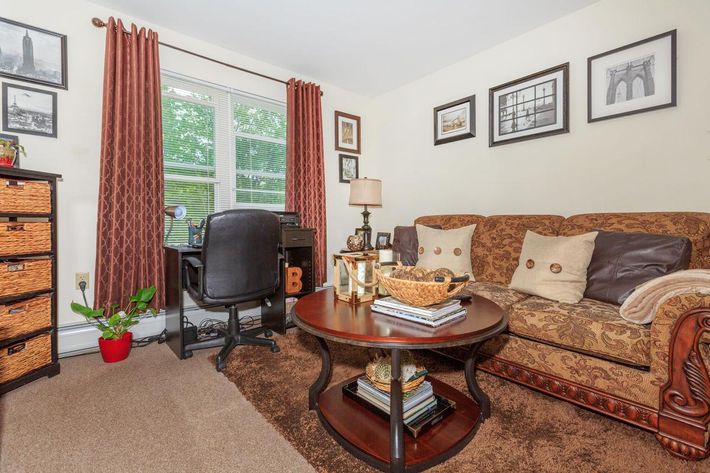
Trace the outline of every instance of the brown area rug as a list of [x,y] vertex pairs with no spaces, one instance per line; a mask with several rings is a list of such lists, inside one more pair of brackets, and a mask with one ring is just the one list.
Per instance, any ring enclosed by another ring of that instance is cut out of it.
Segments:
[[[492,415],[481,427],[474,438],[457,456],[429,470],[433,472],[645,472],[710,472],[710,460],[702,462],[686,462],[673,458],[662,449],[652,434],[585,410],[479,371],[477,375],[480,386],[491,397]],[[307,389],[319,374],[321,364],[315,339],[296,328],[283,337],[276,337],[282,352],[274,355],[262,347],[239,347],[230,356],[225,374],[266,419],[320,472],[371,472],[375,470],[351,455],[332,439],[321,425],[315,412],[308,411]],[[332,383],[338,382],[362,372],[368,360],[366,349],[329,342],[334,363]],[[438,379],[466,392],[462,365],[419,350],[416,355]]]

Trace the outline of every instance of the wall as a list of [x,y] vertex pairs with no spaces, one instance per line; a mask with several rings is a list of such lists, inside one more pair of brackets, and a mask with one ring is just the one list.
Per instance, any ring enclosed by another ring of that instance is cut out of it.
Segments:
[[[81,0],[65,0],[61,2],[26,0],[4,2],[2,16],[14,20],[68,35],[68,91],[58,90],[58,139],[21,135],[21,142],[27,149],[27,158],[23,159],[23,167],[63,174],[59,187],[59,324],[66,325],[84,320],[69,311],[69,301],[82,299],[80,292],[74,290],[74,272],[90,271],[92,287],[95,258],[96,216],[98,185],[104,38],[105,31],[96,29],[89,21],[95,16],[105,19],[111,15],[157,30],[163,41],[273,76],[286,79],[294,76],[308,80],[313,79],[249,58],[178,33]],[[362,116],[364,137],[369,133],[367,110],[369,99],[347,92],[329,84],[320,83],[325,93],[323,100],[324,136],[329,253],[337,251],[360,219],[359,208],[347,207],[348,185],[338,183],[338,156],[334,149],[333,111],[337,109]],[[161,68],[275,99],[285,101],[285,86],[192,57],[166,48],[161,48]],[[368,142],[365,138],[360,171],[365,173],[370,165]]]
[[[604,0],[376,98],[371,114],[375,121],[368,138],[375,141],[376,175],[383,179],[384,208],[373,211],[374,230],[389,231],[397,224],[410,224],[417,215],[444,213],[547,213],[567,215],[584,212],[676,210],[710,211],[710,189],[706,183],[710,172],[710,63],[707,52],[710,48],[710,3],[706,0]],[[676,28],[678,32],[678,107],[588,124],[586,118],[586,60],[590,56]],[[570,61],[570,133],[492,148],[488,147],[488,88]],[[433,107],[476,93],[477,137],[435,147],[433,146]]]

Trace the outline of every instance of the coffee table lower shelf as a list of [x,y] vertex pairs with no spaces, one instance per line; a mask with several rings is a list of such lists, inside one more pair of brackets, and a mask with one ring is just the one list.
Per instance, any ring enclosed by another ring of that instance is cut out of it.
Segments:
[[[360,375],[330,387],[318,397],[318,415],[326,430],[349,452],[369,464],[384,471],[389,471],[390,439],[390,422],[341,393],[343,386],[357,379]],[[474,436],[480,423],[481,413],[479,406],[462,392],[432,377],[427,377],[436,393],[456,402],[456,411],[416,439],[408,435],[404,435],[405,466],[407,472],[415,472],[424,470],[442,462],[459,452]]]

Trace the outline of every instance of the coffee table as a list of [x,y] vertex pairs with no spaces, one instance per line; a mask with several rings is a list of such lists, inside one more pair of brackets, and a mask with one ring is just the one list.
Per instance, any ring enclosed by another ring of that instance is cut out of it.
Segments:
[[[503,332],[507,326],[508,316],[500,307],[485,298],[474,296],[471,301],[463,304],[467,311],[467,317],[438,328],[432,328],[419,324],[372,312],[369,303],[353,305],[337,300],[331,288],[302,297],[293,308],[292,319],[297,326],[316,337],[319,344],[322,363],[320,374],[309,390],[309,409],[316,411],[321,422],[330,435],[352,454],[369,464],[383,471],[398,472],[412,472],[424,470],[442,462],[459,452],[474,436],[479,426],[490,414],[490,400],[477,384],[474,371],[480,348],[485,341]],[[404,434],[401,372],[401,350],[431,349],[471,344],[464,368],[465,377],[469,392],[473,400],[458,390],[428,375],[435,392],[455,402],[457,410],[416,439]],[[356,377],[337,384],[326,390],[333,368],[327,341],[390,350],[392,362],[390,418],[389,422],[343,394],[342,387],[358,378]]]

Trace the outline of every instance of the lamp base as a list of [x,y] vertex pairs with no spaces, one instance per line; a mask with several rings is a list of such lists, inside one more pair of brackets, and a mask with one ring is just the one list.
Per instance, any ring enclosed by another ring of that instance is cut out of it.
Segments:
[[362,213],[363,219],[363,226],[361,227],[364,233],[364,251],[370,251],[374,249],[371,243],[371,238],[372,230],[369,224],[369,217],[371,214],[368,210],[366,204]]

